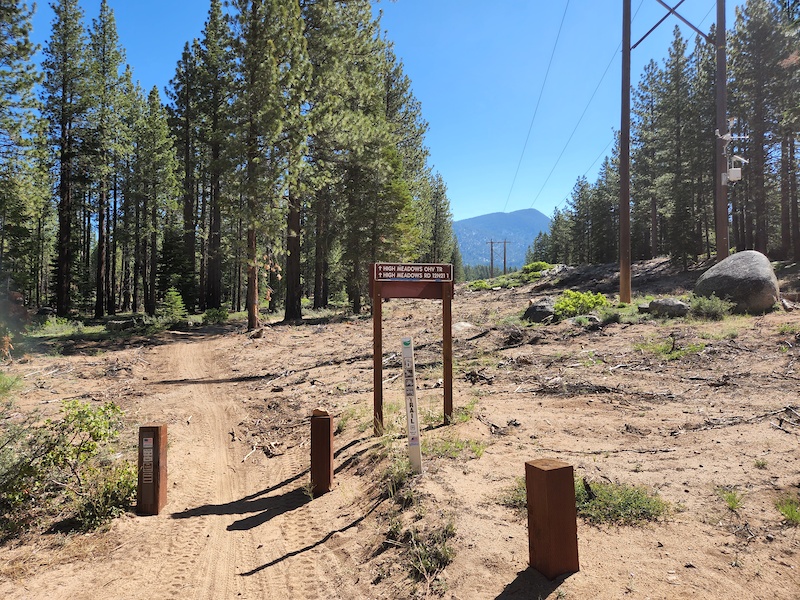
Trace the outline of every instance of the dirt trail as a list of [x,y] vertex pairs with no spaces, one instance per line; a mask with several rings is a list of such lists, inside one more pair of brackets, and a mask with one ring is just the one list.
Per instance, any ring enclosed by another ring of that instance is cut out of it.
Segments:
[[22,581],[0,584],[0,596],[11,598],[87,599],[180,598],[211,599],[232,598],[255,599],[316,597],[337,598],[354,593],[345,574],[354,564],[351,556],[324,548],[322,542],[332,537],[326,522],[328,510],[341,513],[340,503],[350,504],[353,499],[331,494],[311,507],[303,487],[307,480],[308,448],[296,447],[266,462],[257,457],[244,461],[243,444],[237,442],[238,424],[246,419],[228,363],[214,338],[198,336],[154,348],[147,359],[160,375],[143,382],[144,394],[137,409],[145,421],[168,422],[168,504],[159,516],[127,518],[117,522],[102,547],[91,548],[95,535],[76,542],[86,546],[90,561],[84,562],[76,574],[74,564],[55,566]]

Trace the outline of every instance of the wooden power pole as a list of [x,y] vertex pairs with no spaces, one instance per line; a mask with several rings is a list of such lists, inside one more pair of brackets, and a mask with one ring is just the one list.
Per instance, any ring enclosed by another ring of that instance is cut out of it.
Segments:
[[716,34],[715,38],[705,34],[678,13],[677,8],[687,0],[680,0],[673,8],[663,0],[655,0],[668,10],[667,14],[638,41],[631,46],[631,0],[623,0],[622,49],[622,80],[620,146],[620,195],[619,202],[620,238],[619,242],[620,256],[620,301],[629,303],[631,299],[631,251],[630,228],[630,112],[631,90],[630,80],[631,60],[631,50],[637,46],[669,16],[674,15],[709,43],[714,43],[716,48],[716,120],[717,126],[715,152],[715,226],[717,253],[717,260],[721,260],[729,255],[728,200],[728,166],[725,152],[728,129],[727,121],[725,0],[716,0],[717,15]]

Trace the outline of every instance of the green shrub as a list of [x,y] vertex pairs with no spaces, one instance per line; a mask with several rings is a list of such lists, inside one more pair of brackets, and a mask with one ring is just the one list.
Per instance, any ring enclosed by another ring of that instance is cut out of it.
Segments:
[[89,531],[100,527],[109,521],[119,516],[131,507],[136,493],[137,485],[137,469],[132,463],[125,461],[118,461],[102,468],[94,467],[89,470],[85,479],[82,494],[75,497],[75,520],[78,527],[84,531]]
[[590,313],[594,309],[611,306],[606,296],[600,293],[584,292],[578,292],[566,289],[556,301],[554,305],[555,317],[560,320]]
[[187,310],[181,295],[177,288],[171,287],[167,291],[159,313],[159,317],[166,322],[171,323],[179,321],[187,317]]
[[690,313],[696,318],[719,321],[730,315],[735,304],[731,302],[721,299],[712,294],[710,297],[698,296],[693,296],[690,303]]
[[622,525],[634,525],[649,521],[654,521],[666,514],[669,505],[656,495],[648,492],[645,488],[612,483],[594,482],[590,484],[584,480],[576,480],[575,484],[576,492],[576,504],[578,515],[591,523],[598,524],[608,523]]
[[9,401],[0,411],[4,426],[0,433],[0,531],[5,536],[13,535],[26,527],[49,527],[56,518],[71,520],[79,529],[92,529],[129,507],[135,483],[134,467],[118,460],[110,461],[104,458],[111,454],[111,445],[119,433],[121,411],[113,402],[96,407],[75,400],[64,402],[62,418],[41,421],[36,413],[20,417]]
[[724,500],[729,510],[734,511],[741,507],[743,498],[742,494],[732,487],[723,487],[716,489],[718,495]]
[[473,291],[482,291],[491,289],[490,284],[485,280],[476,280],[469,283],[469,288]]
[[10,393],[14,389],[18,386],[20,381],[19,377],[15,377],[9,376],[4,373],[0,372],[0,401],[4,400]]
[[524,274],[539,273],[545,270],[551,269],[554,266],[544,261],[537,261],[523,266],[522,271]]
[[207,325],[212,324],[220,324],[224,323],[228,320],[229,314],[228,309],[223,307],[215,308],[207,309],[205,313],[203,314],[202,319],[203,324]]

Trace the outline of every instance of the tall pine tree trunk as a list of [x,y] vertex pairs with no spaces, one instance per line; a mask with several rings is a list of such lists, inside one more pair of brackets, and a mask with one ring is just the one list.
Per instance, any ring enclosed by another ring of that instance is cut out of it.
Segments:
[[790,161],[790,197],[791,225],[793,245],[793,258],[795,262],[800,261],[800,215],[798,215],[797,171],[797,164],[795,142],[795,138],[793,134],[790,137],[790,147],[789,151]]
[[301,208],[299,195],[290,186],[289,190],[287,224],[287,248],[286,271],[286,302],[284,320],[289,321],[302,318],[301,259],[301,241],[300,237],[301,217],[300,212]]
[[104,182],[101,182],[98,198],[98,232],[97,255],[96,278],[95,318],[100,318],[104,316],[105,312],[106,288],[106,263],[107,243],[106,212],[107,194]]
[[[69,140],[62,135],[60,155],[60,171],[58,217],[58,233],[56,289],[56,314],[61,317],[68,316],[70,308],[71,271],[72,263],[72,209],[71,171],[70,167],[71,161],[70,152],[68,148]],[[62,125],[62,130],[66,131],[67,125]]]
[[258,313],[259,312],[258,301],[258,269],[256,232],[253,225],[249,225],[247,232],[247,294],[248,330],[256,329],[260,325]]
[[115,183],[112,195],[112,200],[109,214],[107,220],[109,227],[109,257],[107,269],[107,310],[109,315],[116,315],[117,301],[116,289],[117,287],[117,213],[118,207],[117,188]]
[[784,131],[784,135],[781,141],[780,180],[781,204],[781,240],[780,259],[785,261],[788,257],[791,249],[790,185],[789,178],[790,169],[789,166],[790,161],[789,152],[789,135],[787,131]]
[[220,308],[222,301],[222,266],[221,243],[221,210],[220,203],[221,189],[219,168],[220,152],[220,144],[214,144],[212,148],[212,159],[210,195],[210,217],[208,243],[208,268],[207,291],[207,308]]
[[327,306],[327,298],[324,294],[324,278],[327,248],[326,249],[327,228],[327,224],[324,218],[324,205],[328,203],[318,197],[315,215],[315,249],[314,272],[314,288],[313,292],[314,300],[313,309],[319,309]]
[[156,292],[157,270],[157,263],[158,259],[157,244],[158,227],[157,216],[158,214],[156,197],[151,200],[150,212],[150,243],[149,256],[150,260],[149,269],[149,293],[147,297],[147,313],[151,316],[155,316],[156,310]]

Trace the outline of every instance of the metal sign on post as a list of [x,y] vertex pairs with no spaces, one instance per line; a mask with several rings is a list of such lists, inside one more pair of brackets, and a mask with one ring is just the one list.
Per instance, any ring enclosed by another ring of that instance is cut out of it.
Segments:
[[158,515],[161,509],[166,505],[167,497],[167,426],[160,424],[140,426],[139,433],[137,503],[137,512],[141,515]]
[[444,412],[444,424],[452,423],[453,407],[452,368],[452,301],[454,290],[452,264],[386,263],[373,263],[370,273],[370,292],[372,300],[373,332],[374,431],[375,436],[383,435],[382,345],[382,300],[393,298],[442,299],[442,329]]
[[422,473],[419,422],[419,415],[417,403],[413,346],[411,338],[402,338],[402,359],[408,432],[409,457],[414,473]]

